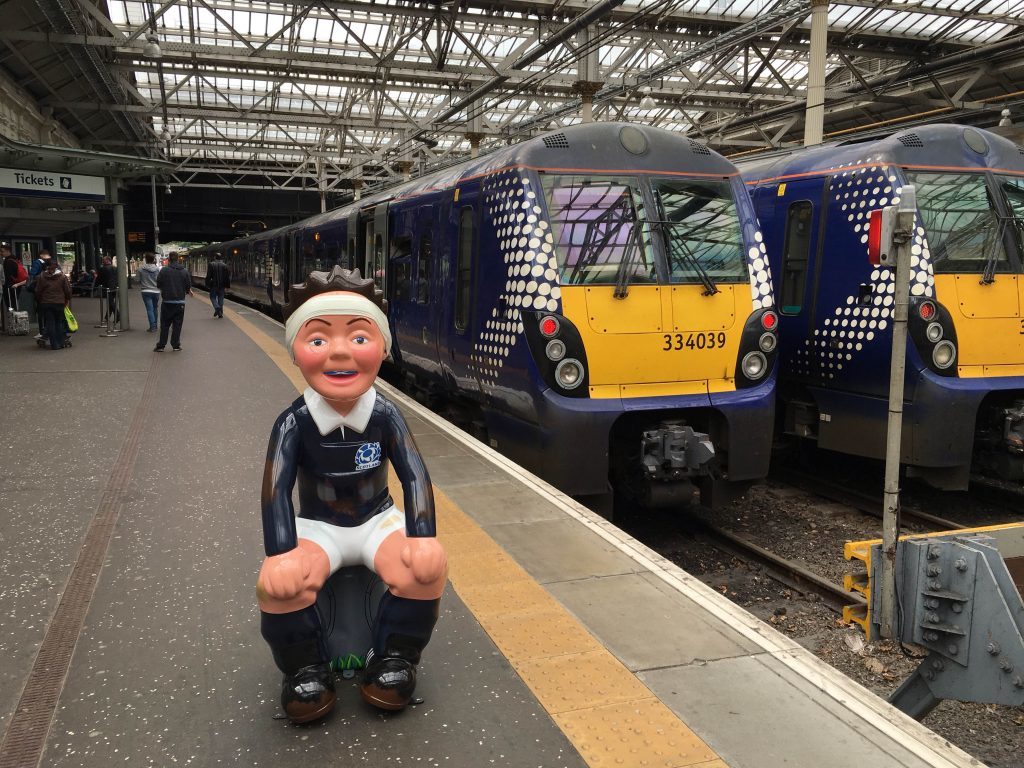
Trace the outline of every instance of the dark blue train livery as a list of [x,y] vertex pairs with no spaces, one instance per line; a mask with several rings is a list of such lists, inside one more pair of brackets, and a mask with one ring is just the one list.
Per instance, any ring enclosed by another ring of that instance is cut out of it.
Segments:
[[695,141],[645,126],[604,123],[566,128],[420,178],[285,228],[196,250],[189,255],[194,276],[201,281],[211,250],[223,253],[233,270],[233,294],[275,310],[287,298],[290,284],[337,263],[373,276],[385,293],[395,342],[393,362],[404,386],[428,400],[458,402],[488,443],[571,496],[607,495],[610,490],[647,506],[677,504],[699,488],[705,501],[767,473],[773,420],[777,321],[770,270],[751,204],[734,165]]
[[899,203],[904,185],[914,185],[917,206],[912,248],[902,459],[909,474],[920,476],[940,488],[963,489],[973,470],[1019,481],[1024,463],[1024,291],[1022,233],[1024,217],[1024,149],[991,132],[956,125],[936,125],[903,131],[882,139],[826,145],[780,154],[740,165],[761,223],[773,272],[777,275],[780,324],[779,416],[785,432],[816,440],[821,448],[869,457],[884,458],[894,296],[894,273],[889,269],[870,265],[867,253],[870,210]]

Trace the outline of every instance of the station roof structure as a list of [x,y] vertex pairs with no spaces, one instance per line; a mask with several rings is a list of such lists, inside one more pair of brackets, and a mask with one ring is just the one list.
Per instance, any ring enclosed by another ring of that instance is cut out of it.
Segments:
[[[173,184],[343,191],[357,179],[370,182],[396,177],[402,162],[421,169],[469,156],[471,135],[483,150],[580,121],[581,95],[592,94],[594,119],[635,121],[681,132],[729,154],[801,143],[806,103],[811,2],[804,0],[259,0],[35,0],[16,3],[0,34],[0,71],[24,88],[89,149],[161,158],[175,165],[165,179]],[[1024,122],[1024,0],[844,0],[828,4],[825,140],[938,121],[994,126],[1004,111]]]

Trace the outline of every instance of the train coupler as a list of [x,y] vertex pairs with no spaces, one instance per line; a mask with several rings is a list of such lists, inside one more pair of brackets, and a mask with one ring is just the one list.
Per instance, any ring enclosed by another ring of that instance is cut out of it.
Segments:
[[664,421],[656,429],[644,431],[642,435],[642,461],[648,480],[656,482],[676,482],[711,475],[714,463],[715,449],[708,434],[697,432],[680,421]]

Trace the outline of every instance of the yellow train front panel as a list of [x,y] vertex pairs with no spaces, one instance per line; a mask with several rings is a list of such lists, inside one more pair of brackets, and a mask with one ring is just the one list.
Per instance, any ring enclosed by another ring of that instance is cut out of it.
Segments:
[[625,298],[614,298],[614,286],[562,286],[563,313],[578,329],[587,352],[591,398],[682,395],[735,390],[735,370],[743,323],[751,312],[750,287],[745,284],[719,284],[719,293],[707,297],[701,285],[631,285]]

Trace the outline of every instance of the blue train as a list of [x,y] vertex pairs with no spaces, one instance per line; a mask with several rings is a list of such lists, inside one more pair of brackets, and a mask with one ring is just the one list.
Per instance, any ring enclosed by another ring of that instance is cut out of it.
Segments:
[[895,277],[890,269],[870,266],[867,255],[869,211],[898,203],[904,184],[915,187],[917,208],[912,246],[909,330],[902,454],[908,472],[944,489],[965,489],[972,470],[1019,481],[1024,475],[1024,227],[1024,149],[990,132],[957,125],[936,125],[903,131],[883,139],[830,144],[775,155],[740,165],[762,226],[772,271],[777,276],[780,323],[779,419],[785,432],[814,440],[821,448],[868,457],[884,458]]
[[777,317],[770,271],[751,203],[734,165],[695,141],[641,125],[602,123],[567,128],[422,177],[288,227],[192,251],[188,262],[201,283],[211,251],[219,251],[233,268],[233,295],[275,309],[288,299],[289,285],[336,263],[372,275],[387,297],[394,339],[393,364],[405,386],[427,398],[460,402],[491,445],[565,492],[578,497],[614,494],[646,506],[675,505],[700,490],[704,503],[768,472],[773,421]]

